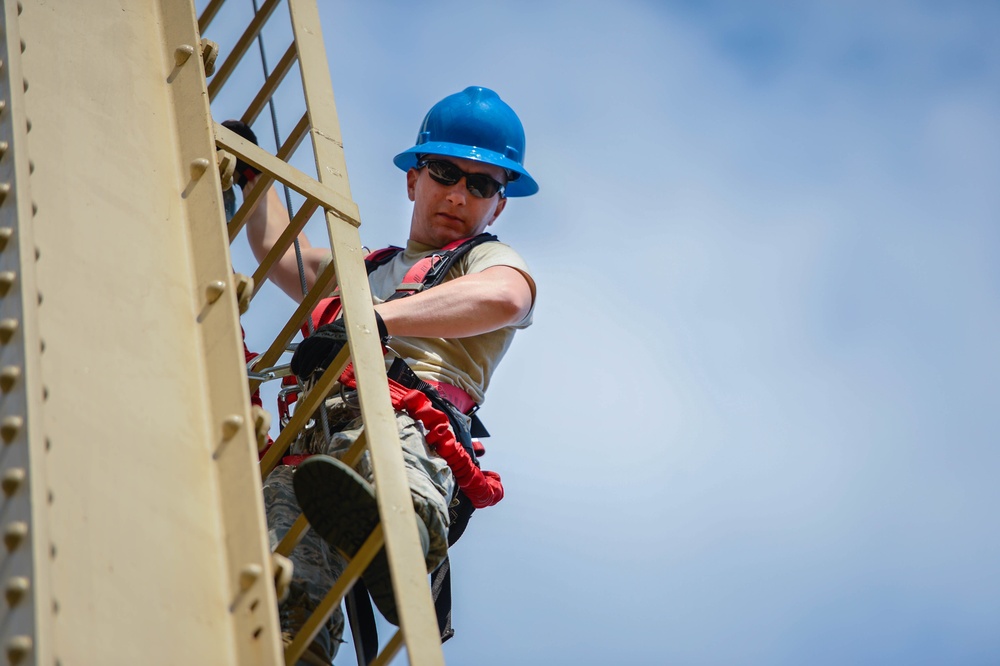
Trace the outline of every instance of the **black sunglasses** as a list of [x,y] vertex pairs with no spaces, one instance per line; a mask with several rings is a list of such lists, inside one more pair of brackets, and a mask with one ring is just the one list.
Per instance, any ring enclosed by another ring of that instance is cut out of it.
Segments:
[[420,161],[416,166],[417,170],[426,167],[431,178],[442,185],[451,186],[457,183],[464,177],[466,181],[466,187],[471,194],[478,198],[488,199],[499,193],[503,198],[505,186],[490,176],[482,173],[469,173],[462,170],[456,165],[445,160],[429,159]]

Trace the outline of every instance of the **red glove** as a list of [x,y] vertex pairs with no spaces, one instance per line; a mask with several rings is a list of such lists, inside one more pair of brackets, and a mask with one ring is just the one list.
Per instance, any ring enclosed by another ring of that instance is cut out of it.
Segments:
[[503,499],[504,495],[504,490],[502,484],[500,475],[497,473],[492,471],[484,470],[483,473],[487,483],[493,491],[493,500],[491,505],[497,503]]

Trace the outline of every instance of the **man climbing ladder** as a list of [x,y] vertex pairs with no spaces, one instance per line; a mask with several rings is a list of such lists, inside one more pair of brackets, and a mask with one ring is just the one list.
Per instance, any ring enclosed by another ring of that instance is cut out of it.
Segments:
[[[525,262],[512,248],[483,233],[506,208],[507,198],[533,195],[539,188],[524,167],[525,138],[516,113],[490,89],[473,86],[439,101],[424,118],[414,146],[394,157],[395,165],[406,172],[407,195],[413,203],[408,240],[404,249],[371,258],[369,278],[379,330],[391,363],[390,391],[428,571],[434,570],[447,555],[449,529],[458,506],[486,507],[503,498],[499,475],[479,470],[470,436],[471,415],[483,403],[492,373],[509,347],[516,331],[531,324],[536,289]],[[294,443],[289,457],[267,477],[264,489],[269,530],[274,543],[291,527],[301,506],[313,527],[291,556],[296,568],[290,594],[279,610],[283,632],[295,634],[346,565],[343,556],[351,557],[379,519],[367,456],[353,469],[339,460],[361,433],[360,415],[349,369],[324,404],[331,436],[313,429]],[[317,332],[302,342],[292,361],[294,372],[306,383],[330,364],[347,340],[335,298],[320,304],[313,316]],[[249,242],[258,259],[264,258],[290,221],[273,187],[246,221]],[[398,622],[384,551],[362,576],[379,610],[392,622]],[[336,651],[344,625],[339,609],[312,643],[308,658],[314,663],[329,663]],[[298,261],[291,250],[272,268],[269,278],[297,302],[303,298]],[[309,289],[332,259],[329,250],[312,247],[304,235],[299,236],[305,283]],[[424,288],[425,275],[438,260],[448,269]],[[248,172],[244,188],[253,188],[255,174]]]

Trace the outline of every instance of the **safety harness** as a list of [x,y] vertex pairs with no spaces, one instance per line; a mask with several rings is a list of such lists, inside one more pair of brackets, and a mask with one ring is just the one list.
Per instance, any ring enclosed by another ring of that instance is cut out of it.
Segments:
[[[421,380],[401,358],[396,357],[387,373],[391,400],[395,410],[404,411],[423,424],[428,445],[446,460],[454,475],[459,489],[450,509],[449,548],[462,536],[475,509],[490,506],[500,501],[504,493],[499,474],[481,469],[477,458],[486,452],[479,439],[489,434],[475,413],[479,405],[463,390],[451,384]],[[454,265],[473,248],[485,242],[498,241],[496,236],[484,233],[474,237],[453,242],[415,263],[407,272],[389,301],[409,296],[440,284]],[[450,563],[447,556],[432,575],[432,590],[442,641],[452,638],[451,615]],[[348,604],[354,606],[352,614],[361,624],[359,633],[366,655],[377,654],[378,638],[370,599],[359,580],[348,597]],[[336,291],[332,296],[321,300],[312,313],[313,330],[337,320],[342,308],[339,295]],[[370,253],[365,260],[368,275],[392,260],[403,248],[391,246]],[[289,405],[297,399],[295,395],[284,391],[279,394],[279,412],[283,421],[287,421]],[[356,388],[353,366],[349,365],[339,379],[341,385],[349,389]],[[299,464],[306,456],[286,456],[285,464]],[[285,377],[286,382],[294,383],[295,377]],[[304,325],[303,334],[308,336],[308,328]]]

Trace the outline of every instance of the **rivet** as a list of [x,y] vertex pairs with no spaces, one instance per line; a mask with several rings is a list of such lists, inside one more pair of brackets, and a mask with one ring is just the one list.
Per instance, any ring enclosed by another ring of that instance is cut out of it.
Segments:
[[47,386],[43,386],[42,390],[42,394],[43,400],[47,400],[49,396],[49,390]]
[[4,100],[0,100],[0,113],[1,113],[5,110],[6,106],[6,101]]
[[207,170],[210,164],[209,160],[203,157],[202,158],[198,158],[192,161],[190,165],[191,177],[196,180],[200,178]]
[[16,493],[23,483],[26,477],[26,472],[24,468],[15,467],[5,471],[0,482],[0,487],[5,495],[9,497]]
[[242,569],[239,580],[240,589],[245,592],[251,588],[255,582],[259,579],[263,572],[262,567],[258,564],[249,564]]
[[27,536],[28,532],[28,524],[22,521],[16,521],[9,524],[5,529],[3,539],[8,551],[12,552],[18,547]]
[[30,133],[32,128],[32,124],[30,120],[31,119],[26,118],[26,131]]
[[38,291],[37,300],[38,305],[41,305],[43,302],[43,295],[40,291],[39,293]]
[[29,160],[28,165],[29,171],[29,175],[34,173],[35,167],[33,160]]
[[7,582],[5,590],[5,597],[10,607],[16,606],[24,597],[30,589],[30,580],[22,576],[15,576],[10,578]]
[[0,370],[0,391],[7,393],[14,387],[21,374],[21,369],[17,366],[6,366]]
[[183,45],[176,48],[174,53],[175,59],[175,64],[179,66],[183,65],[195,52],[194,46],[188,45]]
[[10,662],[15,665],[20,664],[31,652],[33,644],[30,636],[13,636],[7,643],[7,655]]
[[3,182],[5,183],[0,183],[0,204],[2,204],[5,199],[10,192],[11,188],[9,183]]
[[228,440],[235,436],[242,426],[244,421],[243,417],[240,415],[230,415],[224,419],[222,428],[223,432],[223,439]]
[[0,422],[0,436],[6,444],[10,444],[18,434],[23,424],[23,419],[19,416],[6,416]]
[[16,278],[16,274],[12,271],[2,271],[0,274],[0,296],[6,295],[8,293]]
[[0,344],[7,344],[13,336],[18,327],[18,320],[11,318],[6,318],[0,321]]
[[29,86],[27,78],[23,79],[23,91],[26,92],[28,91]]
[[217,301],[225,291],[226,283],[220,280],[216,280],[209,283],[206,289],[206,296],[209,303],[213,303]]
[[21,1],[19,0],[18,1],[16,5],[18,15],[20,15],[21,14],[23,10],[23,6]]
[[0,141],[0,157],[1,157],[5,154],[9,147],[9,143],[5,141]]
[[40,260],[40,250],[36,245],[35,250],[35,256],[36,262],[39,258]]
[[13,235],[13,227],[5,227],[0,229],[0,252],[4,249]]
[[24,40],[22,38],[20,41],[20,49],[22,53],[24,53],[26,49],[26,45]]
[[37,215],[38,210],[38,206],[36,202],[32,201],[31,205],[32,211],[32,216]]

